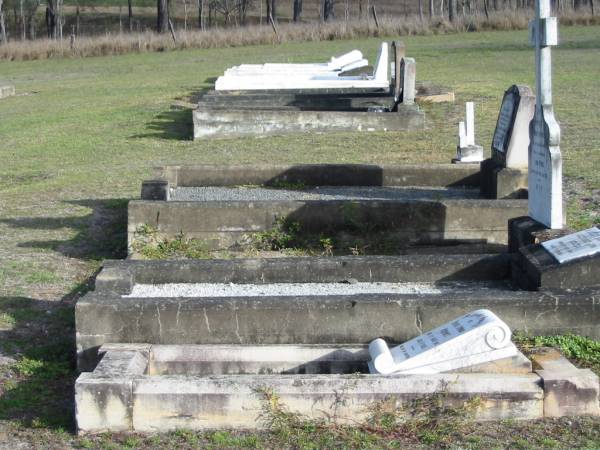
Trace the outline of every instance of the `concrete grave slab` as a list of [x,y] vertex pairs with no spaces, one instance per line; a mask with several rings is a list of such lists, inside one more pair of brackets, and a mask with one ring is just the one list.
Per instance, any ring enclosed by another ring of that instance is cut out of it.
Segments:
[[193,112],[194,132],[194,139],[254,136],[279,135],[307,132],[329,132],[352,131],[359,132],[382,131],[407,131],[424,129],[424,114],[417,106],[408,107],[403,107],[394,112],[372,113],[374,112],[331,111],[261,110],[231,110],[217,109],[201,106]]

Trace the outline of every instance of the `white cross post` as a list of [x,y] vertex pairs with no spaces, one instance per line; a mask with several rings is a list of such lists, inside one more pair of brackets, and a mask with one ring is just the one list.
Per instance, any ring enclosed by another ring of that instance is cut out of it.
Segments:
[[562,160],[559,146],[560,140],[560,128],[554,116],[552,101],[551,76],[551,46],[558,45],[557,19],[551,16],[550,0],[536,0],[536,18],[530,22],[530,43],[535,46],[536,74],[536,107],[534,117],[530,125],[529,170],[528,178],[529,190],[529,216],[552,229],[558,229],[563,227],[564,221],[562,199]]

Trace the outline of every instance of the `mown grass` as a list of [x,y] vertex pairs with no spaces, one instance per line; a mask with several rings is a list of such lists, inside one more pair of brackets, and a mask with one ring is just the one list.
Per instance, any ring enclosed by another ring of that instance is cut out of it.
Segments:
[[[72,430],[73,336],[73,301],[89,286],[89,280],[104,259],[125,256],[126,199],[139,197],[140,181],[152,175],[151,167],[163,164],[315,163],[322,162],[391,163],[437,163],[451,161],[456,143],[456,124],[463,113],[464,101],[476,100],[476,140],[488,149],[503,91],[513,83],[533,84],[533,54],[524,31],[405,37],[409,55],[417,58],[417,78],[453,88],[457,95],[457,103],[425,106],[428,130],[406,133],[353,133],[197,141],[191,141],[190,97],[210,86],[211,80],[227,67],[241,62],[322,60],[353,48],[361,48],[373,60],[379,39],[303,43],[126,55],[122,56],[22,62],[0,62],[2,78],[16,85],[19,95],[0,101],[0,356],[7,358],[0,367],[0,440],[23,439],[37,447],[144,448],[259,447],[282,447],[286,443],[272,434],[175,433],[150,437],[109,435],[80,440],[61,430]],[[596,132],[600,105],[599,72],[600,27],[562,27],[561,44],[553,53],[555,108],[561,124],[570,224],[580,227],[599,221],[596,191],[600,190],[600,135]],[[570,420],[491,424],[485,428],[468,424],[443,436],[427,434],[413,442],[374,431],[347,428],[342,432],[308,427],[298,439],[298,447],[386,447],[388,441],[411,448],[452,442],[465,448],[492,448],[500,445],[511,448],[599,448],[599,424],[592,419]]]

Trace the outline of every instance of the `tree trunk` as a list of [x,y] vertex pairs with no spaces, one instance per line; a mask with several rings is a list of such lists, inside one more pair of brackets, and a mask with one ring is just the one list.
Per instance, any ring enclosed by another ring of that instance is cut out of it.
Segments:
[[56,17],[55,8],[53,0],[48,0],[46,10],[46,20],[47,34],[48,38],[56,38]]
[[276,4],[276,0],[271,0],[271,7],[270,5],[271,13],[271,17],[274,23],[278,22],[277,21]]
[[6,44],[7,40],[5,23],[4,14],[3,4],[3,0],[0,0],[0,44]]
[[593,17],[595,13],[594,10],[594,0],[590,0],[591,14]]
[[24,41],[26,40],[26,25],[24,9],[23,0],[19,0],[19,14],[20,18],[19,22],[21,35],[21,40]]
[[448,0],[448,17],[450,22],[453,22],[455,18],[454,4],[455,0]]
[[434,9],[434,0],[429,0],[429,16],[431,19],[434,15],[435,14]]
[[422,0],[418,0],[418,3],[419,17],[422,22],[423,19],[423,7]]
[[323,0],[323,20],[327,22],[330,18],[334,18],[334,11],[333,9],[334,5],[333,0]]
[[301,17],[303,4],[302,5],[302,0],[294,0],[293,5],[293,21],[296,22],[300,21]]
[[162,33],[167,32],[169,27],[168,20],[169,22],[168,5],[168,0],[157,0],[157,32]]
[[488,1],[489,0],[483,0],[484,4],[484,12],[487,20],[488,19],[489,21]]
[[132,4],[132,0],[128,0],[128,25],[130,34],[132,31],[133,33],[133,19]]
[[198,28],[203,31],[204,27],[203,12],[204,0],[197,0],[198,10]]
[[169,3],[165,0],[157,0],[156,9],[157,7],[156,16],[156,31],[159,33],[166,33],[169,29]]

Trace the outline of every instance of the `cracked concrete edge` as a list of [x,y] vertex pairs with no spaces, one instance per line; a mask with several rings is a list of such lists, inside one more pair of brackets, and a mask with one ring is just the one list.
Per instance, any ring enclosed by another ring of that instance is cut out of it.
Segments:
[[587,415],[600,416],[600,386],[598,376],[592,371],[588,369],[579,369],[553,348],[544,348],[531,355],[535,371],[541,378],[545,394],[544,399],[544,417],[556,417]]

